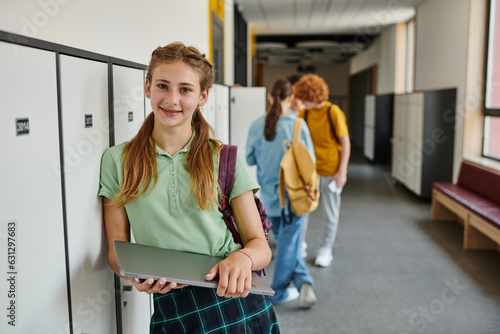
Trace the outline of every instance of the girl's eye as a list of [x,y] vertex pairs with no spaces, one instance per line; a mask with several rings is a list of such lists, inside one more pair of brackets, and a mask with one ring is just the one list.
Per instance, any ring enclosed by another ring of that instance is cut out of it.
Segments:
[[164,84],[158,84],[157,87],[161,89],[164,89],[168,87]]
[[191,92],[191,89],[187,88],[181,88],[181,91],[185,93],[187,93]]

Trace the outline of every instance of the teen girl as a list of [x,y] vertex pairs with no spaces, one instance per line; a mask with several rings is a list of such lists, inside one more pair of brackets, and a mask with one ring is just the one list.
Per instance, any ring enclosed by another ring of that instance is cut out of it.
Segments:
[[[291,223],[286,224],[282,218],[279,196],[279,183],[280,163],[285,153],[282,144],[285,140],[292,142],[296,116],[285,116],[293,99],[291,83],[284,79],[278,79],[273,84],[268,95],[268,99],[271,105],[266,114],[254,121],[250,127],[246,145],[246,160],[249,165],[257,165],[257,179],[262,188],[259,196],[264,204],[269,220],[273,223],[272,230],[276,243],[275,261],[273,279],[271,286],[275,291],[275,295],[270,298],[272,303],[277,305],[298,298],[300,293],[300,303],[303,308],[309,308],[315,304],[316,298],[313,289],[313,279],[310,275],[301,254],[301,250],[303,227],[306,215],[298,216],[288,212],[285,213],[287,217],[291,214],[293,218]],[[300,141],[304,142],[314,157],[314,151],[313,146],[308,128],[304,122],[301,128]],[[296,287],[288,288],[291,282]]]
[[104,197],[104,214],[108,245],[108,261],[115,273],[119,275],[113,244],[114,240],[130,241],[130,227],[137,243],[178,250],[226,257],[207,273],[207,281],[219,277],[218,289],[199,288],[181,285],[163,279],[138,281],[129,278],[138,291],[154,294],[154,313],[151,320],[150,331],[156,333],[279,333],[276,317],[267,296],[248,294],[251,286],[251,271],[263,269],[271,260],[271,252],[266,241],[253,195],[259,188],[250,176],[243,161],[238,157],[234,186],[229,197],[243,242],[243,247],[235,243],[218,210],[218,159],[221,143],[211,138],[213,131],[200,112],[200,107],[206,103],[214,78],[214,71],[210,62],[196,48],[174,43],[154,50],[147,72],[144,94],[151,100],[152,111],[133,140],[111,148],[103,154],[99,195]]

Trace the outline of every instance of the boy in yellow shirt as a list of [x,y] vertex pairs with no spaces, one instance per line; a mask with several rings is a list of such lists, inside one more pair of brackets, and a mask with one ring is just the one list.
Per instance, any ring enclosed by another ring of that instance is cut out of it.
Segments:
[[328,86],[322,78],[313,74],[308,74],[301,78],[293,87],[293,95],[304,103],[305,109],[301,110],[298,116],[305,120],[310,130],[316,157],[317,171],[320,176],[320,205],[326,219],[323,236],[317,256],[314,264],[321,267],[328,267],[333,259],[332,251],[338,227],[341,200],[340,196],[347,179],[347,167],[350,155],[350,140],[345,115],[339,107],[328,101],[329,91]]

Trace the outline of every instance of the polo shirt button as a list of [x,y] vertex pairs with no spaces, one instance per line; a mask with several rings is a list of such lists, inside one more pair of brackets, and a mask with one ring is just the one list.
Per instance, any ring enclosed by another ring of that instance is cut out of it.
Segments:
[[176,199],[176,197],[174,195],[171,199],[173,200],[171,201],[175,201]]
[[173,187],[171,188],[175,188],[175,184],[170,185]]
[[174,171],[171,171],[170,174],[173,175],[174,175]]

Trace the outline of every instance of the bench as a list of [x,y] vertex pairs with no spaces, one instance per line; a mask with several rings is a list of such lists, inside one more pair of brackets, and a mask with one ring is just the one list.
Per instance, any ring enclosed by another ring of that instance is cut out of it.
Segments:
[[500,240],[500,172],[465,160],[461,164],[457,183],[433,183],[431,214],[431,218],[436,221],[457,220],[464,225],[464,234],[463,249],[468,250],[499,250]]

